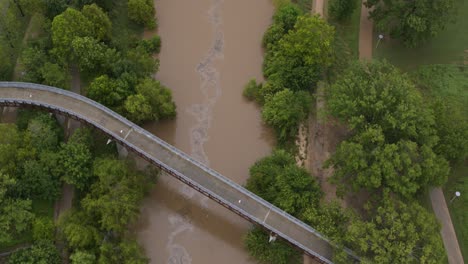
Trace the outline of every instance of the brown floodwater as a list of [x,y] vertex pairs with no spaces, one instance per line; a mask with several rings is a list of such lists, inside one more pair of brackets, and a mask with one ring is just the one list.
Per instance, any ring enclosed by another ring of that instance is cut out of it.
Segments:
[[[242,98],[242,89],[251,77],[262,81],[261,67],[263,52],[261,46],[262,35],[271,22],[273,7],[269,0],[155,0],[158,20],[158,32],[163,40],[160,56],[161,68],[155,77],[172,90],[178,113],[175,120],[149,124],[145,128],[202,162],[238,183],[244,184],[248,176],[248,168],[258,159],[269,154],[274,143],[271,131],[262,125],[259,106]],[[184,264],[189,263],[224,263],[228,264],[253,263],[243,246],[243,238],[250,227],[248,222],[169,176],[162,175],[157,185],[143,204],[141,218],[137,225],[138,237],[152,263]]]

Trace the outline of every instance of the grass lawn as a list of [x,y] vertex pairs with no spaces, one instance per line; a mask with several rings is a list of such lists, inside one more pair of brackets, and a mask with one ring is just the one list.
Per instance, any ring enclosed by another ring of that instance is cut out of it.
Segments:
[[352,59],[358,59],[359,55],[359,34],[360,20],[361,6],[359,4],[348,21],[341,22],[341,23],[329,20],[334,27],[335,25],[336,32],[343,42],[346,43],[347,48],[351,55]]
[[112,40],[112,44],[117,47],[121,50],[128,50],[133,41],[141,38],[143,34],[143,27],[134,23],[129,19],[128,14],[128,10],[127,1],[119,0],[114,2],[113,7],[109,14],[112,24]]
[[[453,224],[456,231],[457,237],[462,254],[465,261],[468,261],[468,179],[467,175],[468,167],[468,162],[453,168],[452,173],[447,183],[444,188],[444,192],[450,213]],[[451,203],[450,202],[454,195],[455,191],[459,191],[461,194],[461,196],[457,198]]]
[[[428,64],[449,64],[461,62],[463,57],[468,55],[468,0],[456,0],[458,5],[456,9],[457,11],[456,22],[447,24],[446,29],[437,36],[422,46],[415,48],[407,48],[395,41],[391,40],[383,40],[376,50],[374,46],[374,58],[380,59],[384,58],[399,67],[405,70],[411,69],[419,65]],[[377,37],[378,32],[375,32],[375,40]]]

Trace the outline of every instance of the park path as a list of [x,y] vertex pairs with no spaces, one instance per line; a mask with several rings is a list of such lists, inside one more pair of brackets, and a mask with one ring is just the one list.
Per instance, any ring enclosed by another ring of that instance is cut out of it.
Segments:
[[[314,137],[316,129],[320,129],[320,124],[318,124],[317,119],[314,115],[314,113],[310,113],[308,120],[308,130],[302,129],[300,131],[308,132],[308,137],[307,152],[304,157],[305,161],[302,165],[303,165],[316,176],[319,176],[315,173],[318,168],[317,163],[312,156],[315,155],[321,155],[323,150],[314,148],[316,142],[323,142],[323,138],[318,139]],[[324,16],[324,0],[314,0],[311,12],[313,14],[317,14],[323,18]],[[318,262],[305,254],[303,256],[303,264],[314,264],[318,263]],[[324,97],[319,94],[319,89],[317,89],[317,101]],[[317,112],[320,107],[317,103]],[[300,134],[301,138],[303,138],[303,133]],[[323,104],[320,105],[323,106]],[[320,166],[321,169],[321,163]]]
[[[436,217],[441,224],[442,225],[441,234],[448,258],[449,264],[462,264],[464,263],[463,259],[455,232],[444,196],[441,188],[433,188],[430,193],[430,197],[434,213]],[[362,4],[360,22],[359,45],[359,59],[367,61],[372,60],[373,40],[373,23],[371,19],[369,19],[369,9],[364,4],[365,0],[363,0]]]
[[446,249],[449,264],[462,264],[464,263],[463,259],[456,235],[451,219],[443,192],[441,188],[433,188],[430,192],[430,197],[434,213],[436,217],[442,225],[441,233],[444,245]]
[[364,4],[365,0],[362,0],[361,14],[360,19],[359,44],[359,58],[362,60],[372,60],[373,40],[373,23],[371,19],[369,19],[369,10]]

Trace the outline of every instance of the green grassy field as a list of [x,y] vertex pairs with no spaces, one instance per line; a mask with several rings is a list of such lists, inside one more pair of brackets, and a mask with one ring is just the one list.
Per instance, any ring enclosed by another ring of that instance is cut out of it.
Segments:
[[[468,162],[458,166],[454,168],[448,182],[444,188],[444,192],[445,196],[449,209],[452,221],[457,234],[457,237],[462,254],[465,261],[468,260],[468,179],[467,175],[468,169]],[[450,199],[452,199],[456,190],[457,191],[461,192],[461,196],[457,198],[452,202],[450,204]]]
[[337,34],[346,44],[353,59],[358,59],[359,55],[359,33],[360,19],[361,5],[358,5],[354,12],[349,20],[341,23],[330,21],[330,22],[336,29]]
[[[383,40],[376,49],[374,46],[374,58],[380,59],[384,58],[402,69],[409,70],[414,68],[419,65],[428,64],[449,64],[461,62],[463,57],[468,55],[468,0],[456,0],[457,4],[457,14],[455,18],[455,23],[448,23],[446,29],[437,36],[421,47],[413,48],[407,48],[403,46],[396,41],[390,40]],[[378,32],[375,32],[375,40],[377,37]]]

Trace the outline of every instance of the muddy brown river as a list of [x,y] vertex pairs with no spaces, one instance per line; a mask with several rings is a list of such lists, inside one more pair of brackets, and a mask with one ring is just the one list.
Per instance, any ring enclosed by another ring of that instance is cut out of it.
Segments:
[[[274,143],[271,131],[262,125],[259,108],[253,103],[245,100],[242,96],[243,87],[251,77],[262,80],[261,67],[263,56],[261,45],[262,35],[271,22],[273,7],[270,0],[155,0],[158,20],[158,32],[162,39],[162,48],[159,56],[161,65],[156,78],[172,90],[178,113],[176,120],[154,124],[149,124],[145,128],[202,162],[238,183],[244,184],[248,176],[248,168],[258,159],[269,154]],[[137,226],[138,237],[152,263],[173,264],[223,263],[228,264],[253,263],[243,246],[243,238],[251,226],[248,222],[169,176],[162,175],[157,185],[143,204],[141,218]]]

